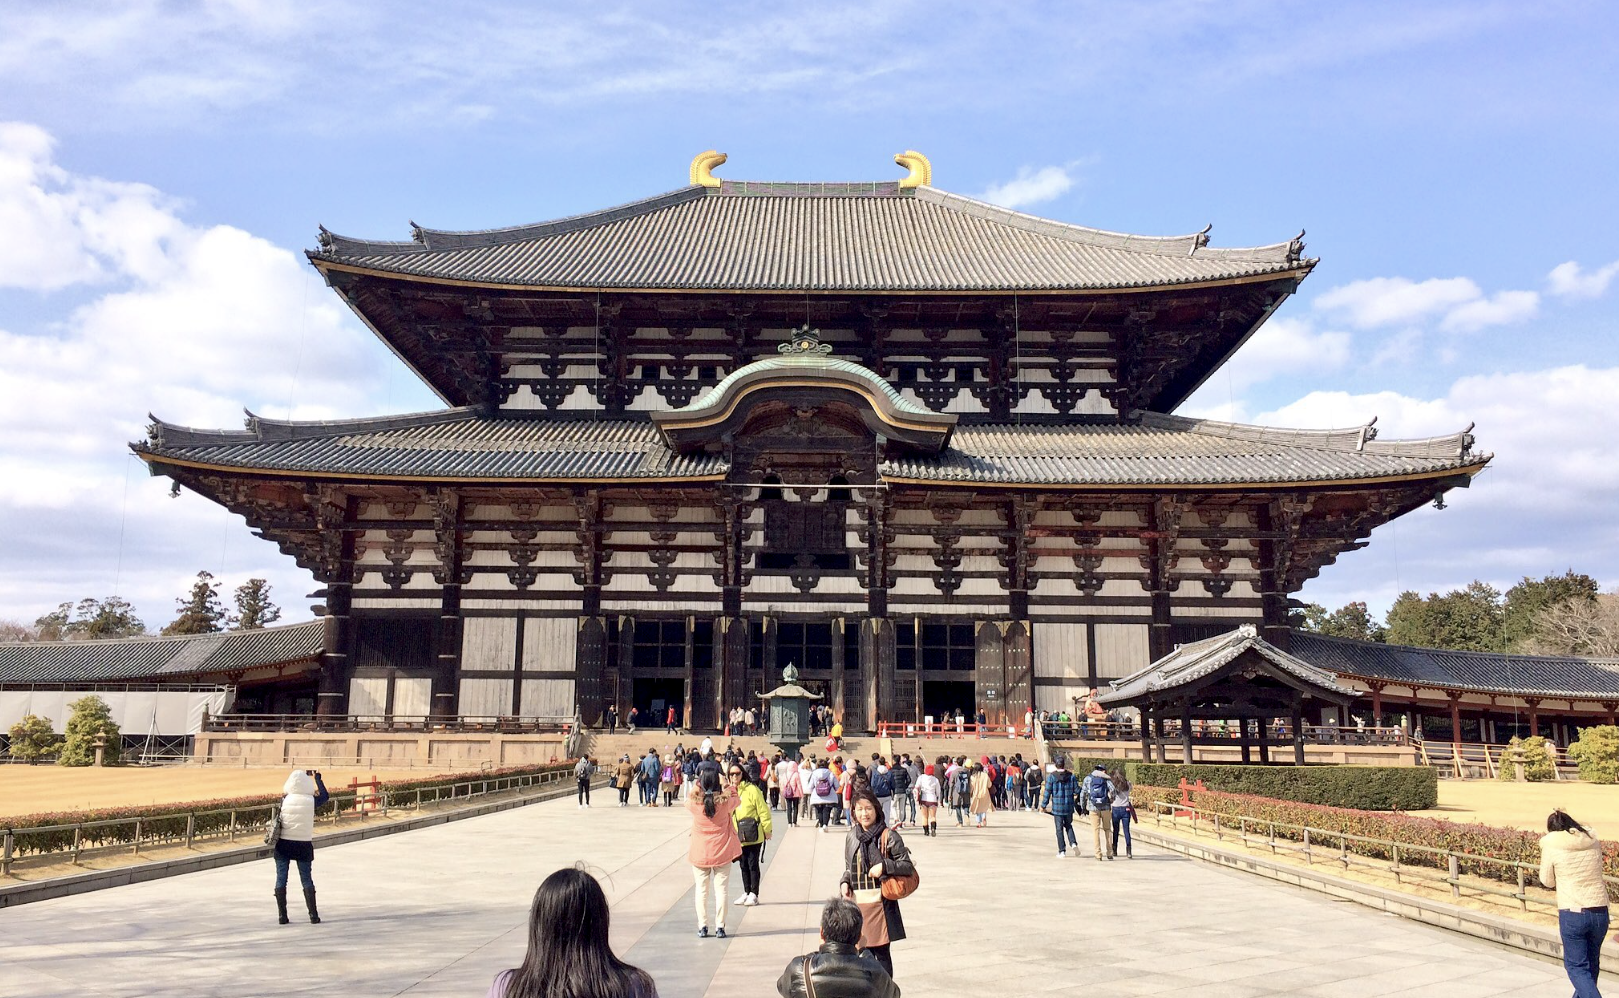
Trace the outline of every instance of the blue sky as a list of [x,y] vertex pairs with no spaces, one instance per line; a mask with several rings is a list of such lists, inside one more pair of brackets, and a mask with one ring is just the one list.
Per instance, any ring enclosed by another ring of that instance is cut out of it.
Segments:
[[434,401],[317,282],[299,254],[320,223],[345,234],[402,239],[409,220],[447,229],[516,224],[615,204],[682,185],[690,156],[711,147],[731,155],[721,175],[741,179],[882,179],[899,175],[892,154],[913,147],[931,156],[937,186],[1066,221],[1158,235],[1212,228],[1216,246],[1279,242],[1303,228],[1320,267],[1278,317],[1181,411],[1274,424],[1351,425],[1376,415],[1385,438],[1446,432],[1471,423],[1496,465],[1442,511],[1424,510],[1384,530],[1305,589],[1305,598],[1387,604],[1401,588],[1446,589],[1480,576],[1500,584],[1573,566],[1619,585],[1619,446],[1607,430],[1619,388],[1619,240],[1619,63],[1613,57],[1619,10],[1603,2],[1306,5],[1242,1],[1103,4],[533,5],[178,3],[0,3],[0,323],[0,617],[30,620],[59,601],[120,591],[156,626],[199,567],[234,582],[266,574],[294,620],[305,615],[310,579],[221,510],[148,478],[124,451],[150,411],[193,425],[238,426],[241,409],[316,418],[433,407]]

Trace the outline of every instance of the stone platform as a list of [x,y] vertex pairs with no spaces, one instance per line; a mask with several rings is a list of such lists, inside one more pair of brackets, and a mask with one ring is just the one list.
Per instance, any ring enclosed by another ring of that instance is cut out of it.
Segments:
[[[562,800],[376,840],[317,850],[315,872],[325,924],[276,925],[268,861],[0,910],[0,996],[435,995],[482,995],[496,972],[519,961],[525,944],[527,908],[536,884],[557,867],[583,860],[598,874],[613,903],[613,937],[621,955],[652,972],[664,998],[769,995],[786,960],[815,946],[820,902],[833,893],[842,863],[842,836],[780,825],[767,851],[760,907],[731,909],[732,940],[698,940],[686,854],[689,819],[684,809],[617,808],[598,790],[594,809]],[[1241,996],[1548,996],[1569,991],[1560,966],[1370,910],[1142,847],[1133,861],[1055,860],[1049,818],[1026,813],[994,816],[988,830],[957,829],[948,819],[937,839],[907,834],[923,876],[922,889],[903,906],[910,937],[894,947],[897,976],[907,998],[1076,993],[1092,998],[1130,995]]]

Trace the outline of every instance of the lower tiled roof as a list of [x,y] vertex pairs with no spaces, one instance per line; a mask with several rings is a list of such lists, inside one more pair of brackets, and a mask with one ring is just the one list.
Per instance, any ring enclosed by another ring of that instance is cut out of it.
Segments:
[[[958,426],[948,447],[936,455],[898,457],[880,466],[884,478],[925,482],[1084,487],[1271,484],[1396,479],[1475,469],[1490,458],[1473,452],[1470,433],[1413,441],[1377,441],[1369,427],[1332,431],[1270,429],[1145,413],[1131,424],[1096,423]],[[146,459],[221,468],[371,478],[574,481],[699,479],[722,477],[729,469],[721,454],[671,452],[651,421],[622,419],[493,417],[467,408],[413,415],[321,423],[285,423],[252,418],[246,431],[194,430],[156,422],[149,441],[133,445]]]
[[1226,633],[1183,645],[1141,670],[1111,683],[1111,689],[1097,697],[1103,706],[1134,703],[1158,694],[1172,694],[1179,688],[1193,685],[1218,671],[1246,652],[1252,651],[1276,667],[1328,696],[1353,697],[1357,692],[1341,685],[1330,672],[1319,668],[1266,642],[1252,625],[1242,625]]
[[1619,699],[1619,660],[1519,655],[1484,652],[1444,650],[1380,644],[1295,631],[1290,638],[1291,654],[1318,667],[1341,675],[1388,681],[1395,684],[1415,684],[1459,690],[1537,696]]
[[324,632],[321,620],[270,628],[199,635],[54,642],[0,643],[0,683],[23,684],[105,681],[130,681],[208,675],[311,659],[320,654]]

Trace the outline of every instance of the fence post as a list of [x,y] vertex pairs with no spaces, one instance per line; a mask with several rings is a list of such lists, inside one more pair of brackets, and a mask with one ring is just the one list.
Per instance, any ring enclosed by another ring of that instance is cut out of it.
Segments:
[[142,819],[137,818],[135,824],[135,829],[133,851],[135,855],[139,854],[142,832]]
[[1310,828],[1306,825],[1303,830],[1303,851],[1307,866],[1312,863]]
[[415,802],[418,812],[422,806],[422,792],[421,788],[417,788],[415,792],[416,801]]
[[1459,876],[1459,862],[1456,854],[1447,850],[1449,878],[1453,899],[1460,899]]
[[237,826],[237,812],[233,809],[230,813],[228,837],[228,841],[233,843],[235,841]]
[[193,848],[195,829],[195,812],[187,814],[187,820],[185,848],[189,849]]
[[14,833],[8,828],[4,834],[3,843],[0,847],[0,875],[9,876],[14,849]]
[[1523,867],[1521,865],[1517,867],[1517,884],[1518,898],[1522,910],[1527,911],[1528,909],[1526,893],[1525,876]]
[[1392,842],[1392,854],[1393,858],[1392,871],[1395,877],[1397,884],[1403,884],[1401,872],[1398,842]]
[[1269,822],[1268,843],[1272,854],[1276,855],[1275,832],[1275,822]]
[[82,825],[75,824],[74,831],[73,860],[72,861],[73,865],[79,865],[82,842]]
[[1348,859],[1349,852],[1347,835],[1341,834],[1340,840],[1341,846],[1341,850],[1340,861],[1346,871],[1350,866],[1350,862]]

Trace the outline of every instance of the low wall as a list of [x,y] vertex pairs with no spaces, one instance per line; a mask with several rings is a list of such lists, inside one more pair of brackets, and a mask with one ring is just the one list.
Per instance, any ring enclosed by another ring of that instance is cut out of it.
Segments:
[[487,763],[497,767],[533,765],[565,761],[565,735],[558,733],[530,733],[526,734],[394,732],[205,732],[197,734],[193,761],[201,763],[250,766],[257,765],[353,765],[378,768],[424,768],[469,769]]
[[[1418,764],[1416,752],[1408,746],[1372,746],[1308,744],[1304,747],[1306,764],[1327,764],[1393,766],[1414,766]],[[1063,740],[1047,742],[1050,750],[1087,758],[1112,758],[1141,761],[1141,743],[1118,740]],[[1240,745],[1194,745],[1193,761],[1198,763],[1241,764]],[[1273,764],[1291,764],[1294,757],[1292,745],[1271,746],[1270,757]],[[1180,744],[1166,744],[1163,758],[1169,765],[1184,762]],[[1251,761],[1258,763],[1258,747],[1251,749]]]

